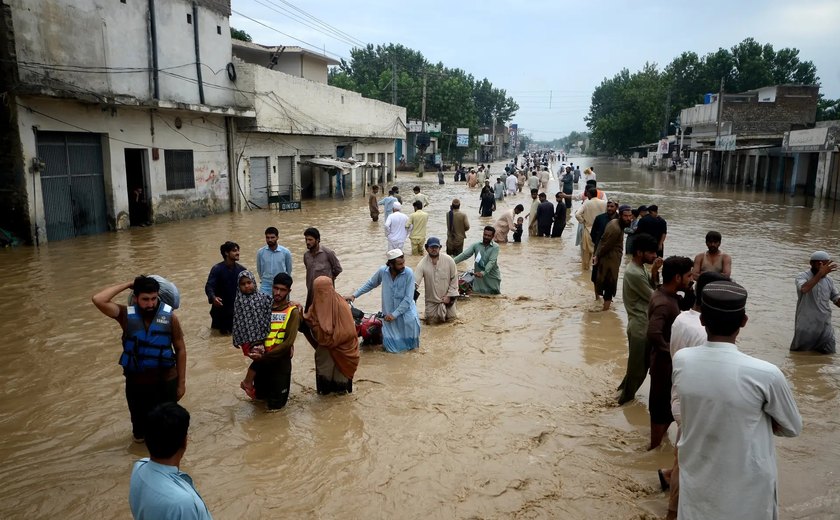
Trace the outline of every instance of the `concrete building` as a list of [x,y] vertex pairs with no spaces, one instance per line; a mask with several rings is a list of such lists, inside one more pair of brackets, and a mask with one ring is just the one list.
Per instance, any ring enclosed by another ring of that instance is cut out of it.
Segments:
[[[291,200],[339,195],[363,188],[366,184],[392,181],[395,168],[395,140],[405,139],[406,108],[366,98],[357,93],[330,86],[317,79],[307,79],[306,74],[320,79],[321,74],[308,66],[302,67],[303,77],[233,58],[238,74],[236,104],[254,106],[253,116],[237,118],[233,149],[236,153],[237,179],[248,199],[238,199],[237,206],[267,207],[269,197]],[[306,161],[318,157],[343,158],[383,164],[379,170],[354,169],[347,175],[331,169],[313,166]],[[277,49],[249,44],[253,62],[271,63],[270,55]],[[314,63],[319,60],[325,77],[329,58],[308,52],[304,58]],[[240,42],[234,42],[235,47],[243,47]]]
[[840,144],[840,120],[817,122],[814,128],[803,130],[796,130],[785,133],[782,146],[784,153],[793,158],[792,184],[796,189],[804,191],[805,195],[836,200],[840,199]]
[[0,118],[11,123],[0,130],[0,220],[18,237],[36,243],[125,228],[130,225],[166,221],[232,210],[232,187],[228,177],[232,160],[228,144],[233,136],[233,116],[254,116],[246,100],[234,98],[236,70],[232,63],[228,0],[117,1],[113,0],[0,0],[0,90],[6,93],[6,102],[0,105]]
[[785,133],[814,127],[819,87],[807,85],[778,85],[735,94],[724,94],[721,101],[718,95],[711,95],[705,104],[682,110],[680,116],[684,140],[681,145],[690,149],[690,160],[695,175],[704,176],[726,183],[750,186],[756,189],[794,193],[803,189],[804,185],[793,173],[799,169],[793,156],[783,151],[782,144]]

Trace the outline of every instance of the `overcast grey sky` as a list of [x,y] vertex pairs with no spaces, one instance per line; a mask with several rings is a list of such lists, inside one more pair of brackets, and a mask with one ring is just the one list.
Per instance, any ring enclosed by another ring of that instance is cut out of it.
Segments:
[[[574,2],[563,0],[477,1],[441,0],[401,3],[390,0],[359,0],[352,2],[333,0],[232,0],[231,26],[247,31],[257,43],[272,45],[301,45],[349,59],[351,46],[347,37],[336,38],[296,8],[351,36],[353,41],[375,44],[399,43],[422,53],[428,61],[463,69],[477,78],[487,77],[495,86],[505,89],[521,106],[513,121],[536,139],[543,140],[564,136],[573,130],[586,131],[584,119],[593,89],[606,77],[611,77],[623,68],[638,70],[647,60],[663,67],[683,51],[693,51],[702,56],[721,47],[729,48],[750,36],[777,49],[790,46],[800,50],[800,59],[814,61],[825,97],[840,98],[840,0],[713,0],[705,2],[626,1]],[[271,29],[240,16],[237,12],[262,22]]]

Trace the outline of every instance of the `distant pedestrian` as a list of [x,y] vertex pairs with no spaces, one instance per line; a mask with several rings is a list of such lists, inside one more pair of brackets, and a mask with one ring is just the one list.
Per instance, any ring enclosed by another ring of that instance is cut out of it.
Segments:
[[205,286],[205,293],[211,306],[211,328],[217,330],[224,335],[230,334],[232,329],[235,296],[236,296],[239,273],[246,269],[238,263],[240,255],[239,245],[232,241],[228,241],[219,246],[223,261],[213,266],[208,276]]
[[831,260],[829,254],[824,251],[815,251],[810,258],[810,270],[801,272],[796,276],[795,281],[797,292],[797,302],[795,314],[794,335],[790,348],[791,351],[813,351],[824,354],[832,354],[836,352],[836,344],[834,330],[831,321],[832,310],[830,304],[840,307],[840,295],[832,279],[827,276],[838,269],[837,264]]
[[531,219],[529,220],[528,235],[531,237],[538,235],[538,229],[537,210],[539,206],[540,202],[537,189],[531,189],[531,195],[532,201],[529,212],[525,217]]
[[506,187],[505,184],[500,177],[497,179],[493,189],[495,198],[498,201],[503,200],[505,195],[505,191]]
[[466,214],[460,211],[460,200],[456,198],[452,201],[451,206],[446,218],[447,226],[447,230],[446,253],[451,256],[457,255],[463,250],[463,246],[466,236],[466,232],[471,228]]
[[386,218],[384,225],[388,243],[388,250],[395,249],[402,249],[405,241],[408,235],[408,216],[401,212],[402,205],[398,202],[392,204],[393,213]]
[[505,179],[506,191],[506,195],[511,196],[515,195],[517,191],[517,178],[513,173],[509,173]]
[[281,272],[285,272],[292,276],[292,256],[290,251],[286,248],[278,244],[278,240],[279,232],[277,228],[272,226],[265,229],[265,237],[266,245],[259,249],[256,256],[256,268],[260,281],[259,291],[267,295],[271,295],[271,289],[274,277]]
[[306,268],[306,276],[307,298],[304,310],[308,310],[311,303],[313,284],[314,280],[319,276],[327,276],[334,281],[343,270],[339,260],[333,250],[321,245],[321,235],[317,228],[311,227],[306,229],[303,233],[307,250],[303,256],[303,261]]
[[380,212],[378,207],[379,205],[378,198],[379,186],[374,184],[371,188],[371,194],[369,195],[368,202],[370,216],[373,222],[377,222]]
[[640,218],[637,228],[637,233],[645,233],[650,235],[657,239],[659,245],[658,256],[664,257],[664,243],[667,236],[667,223],[658,213],[658,205],[648,205],[648,215],[644,217]]
[[596,249],[593,259],[593,268],[597,265],[597,277],[595,281],[596,294],[600,295],[604,298],[603,311],[609,310],[613,298],[616,294],[620,266],[623,255],[624,238],[623,229],[629,226],[632,216],[630,206],[620,206],[618,213],[618,218],[611,220],[607,225]]
[[562,192],[557,192],[555,196],[556,204],[551,233],[551,238],[557,238],[561,237],[567,222],[567,212]]
[[[380,200],[377,204],[385,207],[383,213],[385,218],[391,215],[393,211],[393,203],[399,202],[392,189],[387,196]],[[378,221],[378,218],[373,220]]]
[[492,217],[493,213],[496,209],[496,204],[495,197],[491,189],[485,186],[482,189],[480,200],[479,212],[481,217]]
[[409,231],[409,238],[412,248],[412,254],[417,255],[423,255],[423,245],[426,239],[427,225],[429,215],[423,209],[423,203],[419,200],[415,200],[413,204],[414,208],[414,212],[409,216],[405,225]]
[[429,197],[425,194],[421,192],[420,186],[415,186],[413,189],[414,197],[413,195],[412,203],[415,201],[421,201],[423,208],[429,205],[430,201]]
[[550,201],[547,201],[547,197],[545,193],[540,193],[538,197],[539,202],[536,213],[537,228],[538,228],[537,234],[541,237],[549,237],[551,234],[551,229],[555,211],[554,206]]

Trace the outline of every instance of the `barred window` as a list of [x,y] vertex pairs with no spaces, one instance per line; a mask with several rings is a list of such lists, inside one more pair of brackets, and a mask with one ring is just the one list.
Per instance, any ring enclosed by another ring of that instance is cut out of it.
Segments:
[[165,150],[164,155],[165,163],[166,185],[168,191],[184,189],[191,189],[195,188],[195,179],[193,161],[193,150]]

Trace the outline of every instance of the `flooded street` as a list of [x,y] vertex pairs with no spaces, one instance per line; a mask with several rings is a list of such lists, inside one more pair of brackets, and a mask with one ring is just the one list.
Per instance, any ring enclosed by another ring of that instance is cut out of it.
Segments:
[[[351,396],[317,396],[312,350],[301,336],[296,342],[290,403],[279,413],[267,414],[238,388],[248,363],[228,338],[210,332],[209,308],[203,290],[209,268],[220,260],[219,245],[229,239],[241,244],[241,264],[253,269],[265,227],[275,225],[294,259],[292,299],[305,300],[303,229],[313,225],[321,231],[322,244],[334,250],[345,268],[335,283],[342,295],[353,292],[384,262],[386,242],[381,223],[370,222],[365,196],[344,200],[304,201],[302,212],[254,211],[153,226],[0,252],[2,401],[0,408],[0,518],[125,518],[130,515],[127,498],[131,464],[147,452],[132,442],[119,359],[119,325],[98,312],[89,299],[97,290],[143,273],[164,275],[179,287],[182,297],[178,314],[185,332],[188,358],[185,406],[192,415],[189,444],[183,463],[215,518],[565,518],[649,519],[664,514],[667,498],[660,492],[655,468],[669,466],[674,456],[671,442],[648,453],[648,414],[643,401],[616,408],[612,396],[623,375],[626,358],[625,315],[620,292],[611,312],[593,313],[589,271],[582,272],[572,224],[560,239],[523,238],[523,243],[501,245],[502,298],[474,298],[458,304],[459,323],[422,328],[420,349],[400,356],[364,349]],[[840,512],[840,428],[836,411],[840,402],[840,363],[837,358],[789,353],[796,299],[793,276],[808,268],[809,253],[820,248],[840,257],[840,214],[777,194],[737,192],[700,184],[690,176],[636,170],[622,164],[574,158],[583,168],[595,163],[600,187],[627,205],[657,204],[669,227],[664,253],[693,256],[705,249],[704,236],[711,228],[723,233],[722,250],[733,256],[733,278],[749,290],[748,323],[738,340],[743,351],[778,365],[791,382],[805,427],[800,438],[777,440],[782,518],[828,519]],[[472,225],[466,244],[480,240],[482,226],[496,220],[478,218],[479,191],[454,182],[450,172],[441,187],[432,173],[420,179],[401,171],[397,183],[406,200],[417,181],[431,198],[429,234],[445,239],[445,214],[453,197],[459,197]],[[356,305],[369,313],[379,310],[379,289],[358,299]],[[523,193],[499,204],[499,211],[531,199]],[[415,266],[420,257],[406,256],[408,266]],[[498,176],[504,164],[495,162],[492,171]]]

